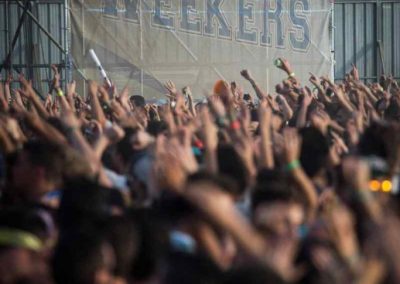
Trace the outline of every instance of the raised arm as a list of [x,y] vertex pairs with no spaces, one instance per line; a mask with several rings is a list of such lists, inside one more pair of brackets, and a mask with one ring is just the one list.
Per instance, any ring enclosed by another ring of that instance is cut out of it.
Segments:
[[28,82],[22,73],[19,76],[19,80],[22,85],[24,88],[24,93],[33,105],[38,113],[42,118],[46,119],[50,116],[39,98],[36,94],[32,87],[32,86],[31,82]]
[[92,115],[94,119],[95,119],[103,126],[105,125],[106,119],[105,115],[102,108],[97,94],[99,89],[98,84],[94,81],[89,81],[88,86],[88,93],[90,97],[91,109]]
[[316,190],[314,185],[301,166],[299,159],[300,157],[301,143],[300,138],[298,134],[296,129],[288,128],[284,130],[284,154],[286,165],[286,169],[293,179],[306,198],[308,205],[308,219],[310,222],[314,218],[318,204],[318,198]]
[[245,78],[250,83],[255,91],[258,98],[259,99],[265,98],[267,96],[266,93],[263,92],[257,83],[254,79],[249,71],[245,69],[246,70],[242,70],[240,73],[244,79]]
[[211,118],[211,113],[210,115],[208,108],[203,108],[201,115],[203,125],[202,129],[204,140],[205,154],[204,152],[205,158],[205,162],[206,170],[212,173],[216,173],[218,172],[217,149],[218,141],[217,132],[217,128],[214,124]]
[[264,168],[270,169],[274,169],[274,162],[272,146],[271,126],[272,114],[272,109],[265,100],[260,103],[259,112],[258,110],[259,116],[259,123],[261,138],[261,162],[260,166]]

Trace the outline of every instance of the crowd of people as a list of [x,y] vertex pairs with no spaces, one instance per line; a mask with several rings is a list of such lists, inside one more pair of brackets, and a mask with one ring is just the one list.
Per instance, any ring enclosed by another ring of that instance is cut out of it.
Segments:
[[[210,95],[198,102],[187,85],[180,91],[171,80],[165,84],[168,101],[162,105],[152,104],[125,88],[119,91],[113,86],[87,81],[87,94],[77,94],[75,81],[61,87],[59,70],[54,66],[50,93],[43,101],[22,73],[16,78],[8,77],[0,86],[0,174],[1,187],[0,210],[0,283],[114,284],[135,283],[233,283],[363,283],[400,283],[400,201],[398,192],[400,163],[400,89],[394,78],[382,76],[378,82],[367,83],[360,80],[357,68],[353,66],[343,82],[334,83],[329,78],[310,75],[309,82],[299,82],[289,62],[281,57],[275,72],[282,72],[283,81],[275,87],[275,94],[266,94],[247,69],[240,72],[247,85],[241,86],[234,82],[217,81]],[[246,94],[242,88],[252,89]]]

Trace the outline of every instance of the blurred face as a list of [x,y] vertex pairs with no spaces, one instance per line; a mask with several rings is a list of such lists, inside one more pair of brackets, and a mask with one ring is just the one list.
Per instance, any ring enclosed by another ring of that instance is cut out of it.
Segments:
[[299,204],[295,203],[281,202],[275,202],[275,203],[263,205],[258,206],[254,214],[254,222],[257,228],[261,229],[263,231],[268,232],[278,237],[298,237],[299,229],[300,225],[304,222],[304,211],[303,207]]
[[17,188],[25,188],[32,185],[32,184],[34,177],[33,171],[33,167],[29,159],[28,154],[24,151],[22,151],[18,156],[12,168],[12,173],[13,185]]
[[112,272],[115,267],[115,256],[114,252],[112,248],[109,244],[105,243],[102,247],[103,267],[99,269],[96,273],[95,278],[95,284],[109,284],[114,283],[113,281],[113,277]]
[[46,265],[44,261],[36,255],[30,251],[26,249],[20,248],[10,248],[5,250],[0,253],[0,283],[17,283],[17,281],[23,278],[27,278],[38,279],[38,276],[45,275],[46,271]]

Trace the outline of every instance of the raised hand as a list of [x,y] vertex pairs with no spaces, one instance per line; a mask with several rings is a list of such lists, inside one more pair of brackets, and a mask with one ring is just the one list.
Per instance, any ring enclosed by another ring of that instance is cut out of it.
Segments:
[[289,61],[287,59],[283,58],[278,58],[277,61],[278,59],[281,63],[281,64],[277,66],[280,69],[284,71],[289,75],[291,75],[293,73],[292,68]]
[[25,90],[33,92],[32,85],[32,83],[26,79],[23,73],[20,73],[18,78],[19,80],[19,81]]
[[96,96],[99,90],[99,87],[96,81],[93,80],[89,80],[88,83],[88,87],[89,95],[92,96]]
[[7,77],[5,81],[6,86],[7,85],[10,85],[11,84],[13,80],[13,76],[11,72],[10,72]]
[[213,151],[216,150],[218,143],[217,127],[216,127],[211,118],[211,115],[208,110],[209,109],[205,108],[202,110],[201,117],[203,125],[202,129],[202,133],[204,137],[204,143],[206,148]]
[[309,79],[310,83],[311,83],[315,86],[320,86],[320,79],[312,73],[310,71],[309,75],[310,73],[310,77]]
[[61,86],[60,81],[61,77],[57,66],[53,64],[52,66],[51,64],[51,68],[54,73],[52,84],[54,89],[58,90]]
[[313,99],[311,91],[308,87],[306,87],[302,89],[303,95],[304,93],[304,98],[302,102],[302,105],[305,107],[307,107],[312,103]]
[[301,139],[297,132],[297,129],[293,128],[286,128],[283,133],[284,143],[284,158],[286,163],[288,164],[299,159],[300,157],[301,143]]
[[249,81],[253,79],[253,78],[249,70],[245,69],[240,72],[240,73],[242,77]]
[[327,217],[328,217],[328,229],[332,241],[339,253],[348,263],[352,269],[357,269],[359,259],[359,247],[355,231],[355,223],[354,218],[351,213],[347,208],[342,205],[334,207],[329,213]]
[[174,83],[175,82],[169,81],[167,81],[164,85],[164,86],[168,91],[170,95],[172,98],[176,98],[176,97],[178,93],[177,89]]
[[320,130],[323,134],[327,134],[328,126],[330,125],[331,121],[330,117],[329,116],[325,111],[321,110],[315,110],[311,115],[310,119],[313,126]]
[[184,88],[183,86],[182,92],[185,96],[190,97],[192,97],[192,92],[189,86],[185,86]]
[[356,64],[352,64],[352,68],[350,72],[350,74],[354,79],[354,80],[358,81],[360,79],[359,76],[359,72],[356,66],[354,65]]
[[123,139],[125,135],[125,131],[118,125],[114,123],[109,127],[105,127],[104,131],[104,135],[108,138],[111,143],[115,143]]
[[73,97],[76,92],[76,82],[77,81],[73,80],[67,84],[67,96],[69,97]]

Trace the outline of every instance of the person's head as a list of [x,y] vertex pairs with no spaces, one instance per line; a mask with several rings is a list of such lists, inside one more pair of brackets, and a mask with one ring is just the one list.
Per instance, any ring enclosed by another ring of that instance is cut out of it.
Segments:
[[108,220],[107,228],[107,238],[109,242],[113,248],[115,255],[115,264],[114,275],[120,279],[129,279],[129,274],[132,268],[133,262],[139,250],[138,245],[139,236],[135,225],[132,219],[127,216],[114,216]]
[[49,213],[43,209],[39,209],[23,206],[14,207],[4,208],[0,211],[0,231],[5,228],[8,229],[26,232],[33,235],[38,239],[40,244],[44,244],[54,235],[55,229],[53,217]]
[[[48,283],[48,277],[45,260],[46,255],[51,233],[45,221],[40,214],[43,210],[24,207],[14,207],[12,208],[3,208],[0,212],[0,283]],[[36,278],[39,282],[29,282]]]
[[43,284],[49,284],[53,283],[52,279],[48,270],[46,261],[41,253],[22,247],[12,246],[4,247],[0,245],[0,283],[20,283]]
[[391,133],[388,124],[373,123],[368,127],[365,130],[360,140],[359,147],[359,151],[362,156],[376,156],[385,159],[388,157],[389,150],[389,146],[393,141],[393,135],[396,133]]
[[157,275],[162,268],[165,250],[165,242],[167,239],[167,234],[162,222],[155,214],[155,210],[146,208],[139,209],[134,209],[127,214],[134,222],[137,234],[137,249],[131,268],[129,276],[130,283],[143,282]]
[[317,129],[312,127],[307,128],[303,128],[300,132],[302,138],[302,142],[300,160],[301,164],[308,176],[312,178],[322,173],[325,168],[326,167],[329,155],[329,147],[328,142],[324,135]]
[[137,153],[133,145],[133,141],[140,129],[131,127],[124,128],[125,135],[122,140],[117,143],[114,150],[111,154],[109,162],[110,165],[114,165],[111,167],[118,172],[126,172],[134,154]]
[[130,97],[130,101],[135,107],[140,108],[144,108],[146,104],[145,99],[143,96],[138,95],[134,95]]
[[165,133],[167,130],[167,124],[163,121],[154,120],[150,120],[147,127],[147,132],[153,136],[156,137],[161,134]]
[[395,95],[390,98],[390,102],[388,107],[386,111],[385,112],[385,119],[395,121],[399,121],[400,119],[400,96],[396,95]]
[[233,199],[237,199],[240,198],[243,193],[243,192],[239,187],[236,181],[230,177],[223,174],[215,175],[204,171],[200,171],[196,173],[189,176],[187,182],[191,183],[200,182],[208,182],[214,184],[220,188],[222,190],[230,195]]
[[24,145],[24,147],[18,154],[14,164],[11,169],[12,173],[12,183],[16,190],[19,197],[28,200],[38,200],[45,194],[59,187],[62,183],[62,175],[64,160],[63,149],[56,145],[40,141],[31,141]]
[[166,272],[164,277],[161,282],[167,284],[183,283],[200,284],[204,283],[213,284],[221,283],[222,277],[222,273],[218,267],[208,258],[203,255],[199,254],[191,254],[175,253],[168,258],[168,262],[166,268]]
[[113,277],[112,272],[115,265],[115,259],[114,252],[111,246],[106,240],[103,235],[95,231],[90,231],[83,233],[76,233],[62,237],[55,250],[52,262],[52,269],[54,280],[60,284],[68,284],[72,283],[77,284],[85,284],[89,283],[98,284],[106,284],[111,283]]
[[[288,181],[288,177],[282,176],[276,177],[276,176],[268,180],[259,177],[258,182],[253,192],[251,200],[252,202],[252,215],[254,225],[267,237],[299,237],[299,230],[305,219],[305,208],[301,198],[292,184]],[[266,171],[265,175],[269,176]]]
[[271,283],[278,284],[282,284],[286,283],[281,277],[280,275],[273,270],[269,268],[264,265],[258,264],[254,264],[252,265],[248,265],[236,268],[229,271],[225,274],[223,284],[240,284],[245,283],[260,284]]
[[222,80],[219,80],[215,82],[213,89],[214,94],[220,95],[224,95],[227,91],[228,90],[230,89],[230,85],[226,81]]
[[116,212],[122,212],[124,208],[123,200],[119,192],[114,189],[104,188],[93,181],[85,178],[79,178],[81,179],[70,180],[65,185],[62,192],[61,200],[57,216],[59,226],[61,234],[68,232],[80,230],[82,228],[97,228],[104,225],[108,217],[112,215]]
[[239,195],[243,194],[247,186],[248,182],[248,178],[246,174],[246,170],[244,165],[241,159],[235,150],[232,145],[224,145],[222,144],[218,146],[217,154],[218,160],[218,167],[220,173],[236,182],[237,186],[239,190],[237,193]]

